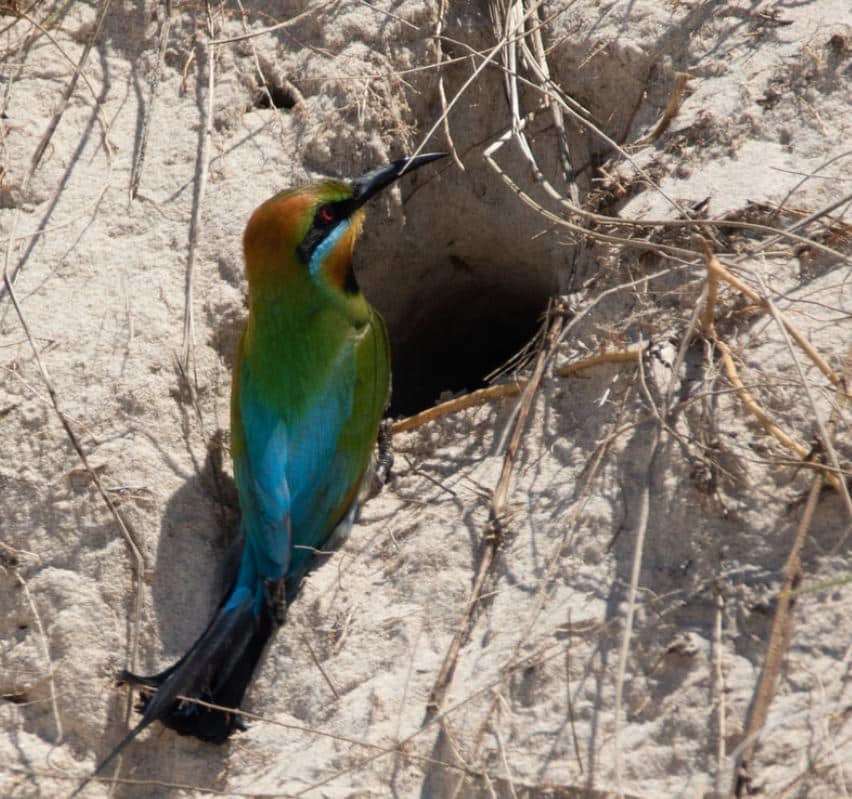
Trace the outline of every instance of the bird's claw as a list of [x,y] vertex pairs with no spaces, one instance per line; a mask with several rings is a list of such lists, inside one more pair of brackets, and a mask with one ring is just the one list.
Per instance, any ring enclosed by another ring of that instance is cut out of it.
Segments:
[[392,438],[392,420],[385,419],[380,422],[377,441],[378,452],[376,462],[376,466],[373,477],[370,496],[376,496],[389,481],[394,461]]
[[285,580],[282,578],[274,580],[265,580],[265,587],[267,598],[267,605],[271,612],[273,619],[278,626],[282,626],[286,619],[287,606]]

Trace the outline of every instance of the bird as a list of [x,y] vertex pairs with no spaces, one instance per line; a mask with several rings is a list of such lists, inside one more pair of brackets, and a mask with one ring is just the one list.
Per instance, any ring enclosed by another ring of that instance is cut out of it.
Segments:
[[248,286],[248,315],[236,353],[231,390],[231,448],[244,543],[236,576],[208,627],[180,660],[160,673],[148,676],[121,671],[118,681],[141,686],[141,719],[70,796],[74,796],[155,720],[177,732],[220,744],[245,726],[237,712],[256,667],[310,563],[312,554],[349,530],[370,480],[372,455],[390,395],[390,352],[386,323],[361,292],[352,264],[353,249],[364,222],[366,202],[404,175],[447,155],[443,153],[427,153],[399,159],[353,180],[325,179],[277,193],[253,211],[243,234],[243,250]]

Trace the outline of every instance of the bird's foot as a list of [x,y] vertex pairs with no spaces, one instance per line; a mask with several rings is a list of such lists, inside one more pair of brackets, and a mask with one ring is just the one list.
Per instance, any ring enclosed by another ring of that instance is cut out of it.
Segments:
[[386,419],[380,423],[377,441],[378,451],[375,469],[369,496],[376,496],[389,481],[394,461],[392,438],[392,420]]
[[270,610],[274,621],[279,627],[285,623],[288,604],[286,597],[286,589],[284,577],[276,580],[266,580],[264,584],[267,596],[267,606]]

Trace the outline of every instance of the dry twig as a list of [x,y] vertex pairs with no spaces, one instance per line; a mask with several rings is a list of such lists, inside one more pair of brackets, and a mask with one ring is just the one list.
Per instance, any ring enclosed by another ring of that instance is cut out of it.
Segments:
[[[705,332],[719,353],[727,377],[735,388],[740,399],[765,430],[785,447],[793,451],[801,458],[809,457],[810,449],[795,439],[772,421],[740,379],[730,348],[717,334],[714,321],[716,300],[718,295],[718,278],[723,278],[767,312],[771,312],[770,302],[760,295],[721,266],[706,242],[702,240],[705,251],[707,274],[707,301],[701,315],[701,321]],[[778,313],[776,308],[777,320],[833,384],[849,396],[842,386],[842,380],[797,329],[787,320]],[[847,491],[836,474],[826,471],[826,480],[842,495]]]
[[[648,445],[645,474],[639,499],[639,507],[636,528],[624,626],[619,653],[615,685],[614,715],[615,719],[615,776],[619,793],[623,795],[623,753],[621,743],[623,692],[635,613],[637,604],[636,600],[650,509],[650,499],[651,485],[654,478],[656,459],[661,445],[663,425],[659,423],[652,425],[651,439]],[[660,417],[665,418],[666,413],[662,413]]]
[[435,41],[436,57],[435,67],[438,75],[438,91],[442,112],[444,134],[452,157],[459,169],[466,171],[463,163],[457,151],[449,126],[448,107],[444,81],[444,71],[441,66],[445,62],[441,38],[447,10],[447,0],[441,0],[438,12],[434,37]]
[[68,418],[61,408],[58,396],[41,357],[9,277],[8,263],[9,249],[4,269],[4,281],[7,291],[30,346],[55,412],[61,423],[71,443],[81,460],[93,483],[112,514],[127,544],[133,559],[133,575],[136,586],[134,602],[134,622],[129,646],[128,663],[131,669],[135,668],[135,660],[138,647],[138,620],[141,616],[142,596],[142,580],[145,573],[145,562],[140,548],[129,526],[121,514],[112,498],[105,489],[95,468],[91,466]]
[[[445,416],[500,399],[516,396],[522,392],[530,381],[526,379],[516,379],[509,383],[504,383],[477,390],[439,404],[414,415],[394,422],[391,429],[393,434],[410,431]],[[595,366],[613,363],[625,363],[636,361],[641,355],[641,349],[637,347],[623,350],[612,350],[583,358],[554,370],[555,376],[568,377]]]
[[732,795],[739,797],[750,795],[749,786],[753,783],[752,761],[758,742],[758,733],[765,724],[774,694],[783,661],[789,648],[793,632],[795,600],[793,593],[802,580],[801,551],[808,534],[824,477],[823,473],[815,472],[806,504],[785,565],[783,587],[778,597],[763,668],[757,683],[748,715],[744,736],[750,742],[741,751],[735,763],[733,778]]
[[488,526],[483,534],[483,547],[479,565],[465,610],[431,691],[427,706],[426,719],[430,720],[440,711],[454,671],[460,649],[468,637],[473,618],[481,599],[485,581],[489,573],[498,548],[504,537],[504,521],[506,510],[509,483],[523,432],[543,375],[549,352],[557,343],[563,324],[563,309],[558,305],[551,308],[549,330],[532,375],[519,402],[511,436],[504,457],[501,473],[492,495]]
[[[793,347],[790,334],[779,311],[775,305],[769,298],[769,293],[764,281],[761,279],[766,298],[766,305],[776,322],[785,341],[791,358],[799,376],[801,385],[806,393],[819,434],[821,444],[831,465],[834,469],[833,475],[837,480],[831,484],[840,492],[846,506],[848,519],[852,523],[852,501],[846,481],[842,476],[842,471],[837,453],[834,447],[826,425],[818,408],[812,390]],[[838,391],[841,406],[849,396],[844,387]]]
[[631,148],[635,148],[645,146],[653,142],[667,130],[672,120],[678,113],[682,104],[689,76],[687,72],[676,72],[675,81],[666,106],[662,115],[652,130],[647,134],[631,144]]
[[159,42],[157,60],[150,79],[150,96],[143,121],[137,153],[132,165],[129,189],[129,195],[131,200],[135,199],[137,195],[146,153],[150,124],[154,114],[159,94],[159,87],[168,44],[172,20],[172,0],[164,0],[163,7],[163,16],[158,34]]
[[715,700],[716,722],[716,790],[719,797],[723,796],[725,779],[724,762],[725,764],[727,731],[726,716],[726,692],[725,677],[723,665],[723,627],[725,602],[720,579],[714,583],[714,616],[713,639],[713,692]]
[[189,233],[189,246],[186,271],[183,340],[182,344],[181,371],[187,376],[186,385],[194,397],[195,391],[195,382],[188,379],[191,373],[195,378],[193,291],[194,269],[201,229],[201,216],[206,189],[208,175],[209,147],[212,130],[215,89],[215,43],[213,39],[213,26],[212,13],[208,2],[206,9],[208,33],[207,50],[207,107],[202,130],[200,136],[200,143],[196,164],[196,176],[191,219]]
[[[104,20],[111,4],[111,0],[102,0],[93,29],[82,52],[74,72],[52,117],[33,154],[25,183],[28,183],[31,177],[35,172],[45,152],[54,133],[58,126],[67,107],[83,69],[101,29]],[[109,152],[109,145],[105,136],[105,146]]]

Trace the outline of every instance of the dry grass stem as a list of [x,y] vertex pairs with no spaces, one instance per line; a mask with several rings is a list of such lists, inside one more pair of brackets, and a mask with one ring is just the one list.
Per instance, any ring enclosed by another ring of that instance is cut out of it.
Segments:
[[[721,266],[707,244],[702,239],[705,249],[707,272],[707,301],[701,315],[701,321],[706,334],[719,353],[726,376],[734,387],[741,401],[767,432],[786,448],[794,452],[801,458],[808,458],[811,450],[773,422],[741,380],[729,346],[718,336],[715,326],[715,306],[718,295],[718,278],[723,278],[764,310],[771,313],[770,302],[764,298]],[[842,384],[841,379],[789,321],[783,318],[776,310],[777,321],[794,339],[823,373],[839,388]],[[825,478],[841,495],[848,495],[848,491],[836,474],[826,471]],[[835,470],[839,470],[839,465],[834,464]]]
[[[393,434],[397,434],[415,429],[445,416],[501,399],[519,395],[528,385],[529,380],[518,378],[509,383],[504,383],[477,390],[439,404],[417,414],[394,422],[391,429]],[[624,350],[612,350],[584,358],[555,369],[554,374],[560,377],[568,377],[579,373],[587,369],[602,365],[635,362],[641,355],[641,348],[629,348]]]
[[479,565],[465,610],[432,688],[427,705],[426,720],[433,718],[440,710],[453,675],[459,652],[469,633],[484,587],[498,548],[504,537],[504,519],[507,509],[508,487],[523,432],[544,372],[548,354],[558,340],[563,324],[563,312],[560,306],[551,306],[548,335],[538,356],[535,368],[519,402],[511,436],[505,453],[501,473],[492,495],[488,526],[482,536],[483,542]]
[[142,125],[137,152],[132,164],[129,188],[129,195],[131,200],[136,198],[138,191],[145,159],[151,120],[153,119],[159,96],[159,89],[172,23],[172,0],[164,0],[162,7],[162,14],[158,36],[157,60],[150,78],[150,94]]
[[620,645],[615,683],[614,718],[615,777],[619,794],[623,796],[624,760],[622,740],[623,720],[623,693],[636,609],[636,600],[650,509],[650,492],[655,473],[655,464],[659,450],[662,436],[662,424],[653,424],[647,451],[645,477],[640,494],[638,514],[635,526],[635,538],[623,630]]
[[[704,243],[705,248],[706,264],[708,271],[723,279],[747,297],[767,313],[771,313],[768,300],[726,269]],[[817,367],[829,380],[836,388],[843,389],[841,378],[829,365],[825,360],[813,347],[803,334],[784,317],[779,314],[779,319],[787,331]]]
[[750,786],[755,782],[756,776],[753,772],[753,758],[758,742],[758,734],[766,722],[784,659],[788,651],[793,634],[795,599],[793,593],[798,587],[802,579],[801,552],[809,531],[823,481],[823,473],[816,472],[813,478],[805,507],[784,568],[784,580],[782,589],[777,598],[777,604],[762,670],[756,686],[747,718],[744,737],[750,743],[741,750],[735,762],[731,793],[737,798],[751,794]]
[[317,656],[307,637],[304,635],[300,635],[300,637],[307,650],[312,661],[319,671],[334,696],[335,700],[339,700],[340,696],[335,686],[319,658]]
[[[800,384],[807,395],[815,423],[819,432],[820,442],[835,472],[826,475],[836,479],[832,484],[839,492],[845,503],[848,518],[852,523],[852,500],[846,480],[842,478],[843,471],[840,465],[839,459],[824,421],[818,407],[809,382],[806,378],[800,362],[792,343],[790,334],[776,306],[769,298],[769,291],[761,277],[762,287],[766,295],[765,302],[783,337],[792,361],[799,376]],[[838,390],[839,399],[838,410],[845,404],[845,400],[850,398],[844,387]]]
[[63,730],[58,703],[53,663],[51,658],[48,640],[41,618],[26,581],[16,569],[14,575],[23,590],[38,630],[39,638],[46,664],[51,707],[56,728],[56,736],[53,742],[55,746],[60,744],[63,738]]
[[652,130],[645,136],[631,143],[631,148],[642,147],[652,143],[667,130],[671,122],[677,115],[684,99],[684,95],[689,77],[687,72],[676,72],[675,81],[666,106],[662,115]]
[[144,558],[132,532],[109,493],[105,490],[96,469],[92,467],[74,431],[68,418],[61,408],[58,395],[48,374],[26,320],[9,277],[7,249],[7,259],[4,270],[4,284],[29,344],[41,376],[49,395],[53,408],[63,427],[67,436],[103,500],[109,509],[119,528],[132,556],[133,575],[135,586],[132,630],[129,644],[128,665],[131,670],[135,668],[135,661],[138,648],[138,630],[142,604],[142,583],[146,570]]
[[[61,120],[76,87],[77,82],[87,61],[96,40],[100,33],[103,22],[111,4],[111,0],[102,0],[98,12],[94,27],[81,54],[71,78],[64,91],[61,99],[46,129],[33,154],[27,176],[24,181],[26,185],[36,170]],[[109,153],[109,145],[106,138],[106,128],[104,134],[105,147]]]
[[715,778],[717,795],[721,798],[724,794],[727,777],[725,769],[727,730],[726,707],[726,687],[724,669],[724,638],[723,631],[725,602],[720,579],[714,584],[714,618],[713,641],[713,685],[712,689],[714,698],[716,715],[716,771]]
[[[201,230],[201,218],[209,170],[209,147],[213,126],[213,116],[215,96],[215,44],[213,40],[213,22],[209,1],[206,6],[208,32],[207,53],[207,102],[196,162],[196,172],[192,211],[189,233],[189,245],[186,270],[184,306],[184,320],[181,363],[181,370],[188,379],[191,374],[195,377],[193,287],[195,262]],[[196,380],[187,379],[186,385],[194,398]]]
[[306,19],[335,4],[336,0],[326,0],[326,2],[321,2],[311,6],[299,13],[279,23],[257,30],[242,34],[237,36],[218,39],[211,38],[208,43],[210,45],[219,45],[235,43],[258,37],[296,25]]
[[444,71],[442,67],[444,56],[441,38],[447,11],[447,0],[440,0],[440,5],[438,10],[434,37],[435,41],[436,61],[435,66],[438,77],[438,91],[442,112],[444,136],[453,159],[459,169],[465,171],[464,165],[457,151],[451,132],[449,124],[449,111],[444,81]]

